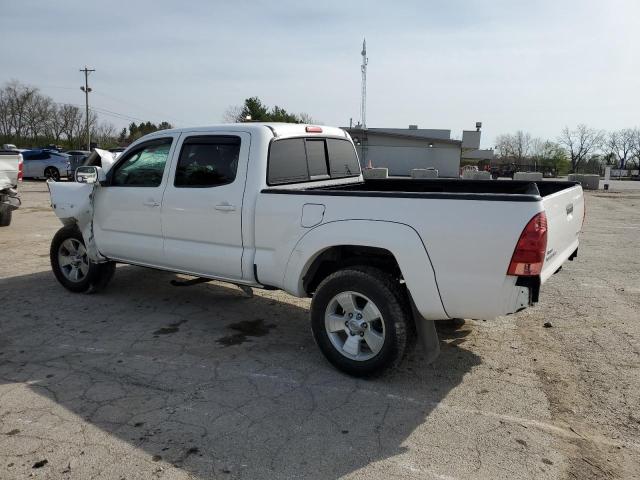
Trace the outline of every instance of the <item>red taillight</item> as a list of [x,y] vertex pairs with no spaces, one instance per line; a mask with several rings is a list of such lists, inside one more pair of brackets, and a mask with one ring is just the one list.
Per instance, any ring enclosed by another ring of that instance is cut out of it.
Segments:
[[508,268],[507,275],[522,276],[535,276],[540,275],[545,257],[547,242],[547,220],[544,212],[540,212],[531,219],[524,229],[517,243]]
[[20,154],[20,158],[18,168],[18,181],[20,181],[20,183],[23,179],[23,159],[21,155]]
[[322,133],[322,128],[318,126],[306,126],[306,129],[305,129],[307,133]]

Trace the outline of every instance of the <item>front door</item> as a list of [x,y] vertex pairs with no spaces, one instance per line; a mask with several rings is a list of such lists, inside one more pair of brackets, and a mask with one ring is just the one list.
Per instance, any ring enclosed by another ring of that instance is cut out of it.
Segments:
[[173,145],[179,136],[175,134],[145,142],[135,147],[116,162],[109,173],[106,185],[96,189],[94,205],[94,233],[99,251],[107,257],[144,265],[159,266],[163,264],[163,242],[161,224],[161,215],[162,195],[167,182],[169,160]]
[[196,132],[185,132],[177,149],[178,157],[171,171],[171,176],[164,194],[162,209],[162,220],[164,236],[164,258],[170,268],[200,275],[234,280],[242,278],[242,205],[249,151],[250,137],[248,133],[231,132],[206,135]]

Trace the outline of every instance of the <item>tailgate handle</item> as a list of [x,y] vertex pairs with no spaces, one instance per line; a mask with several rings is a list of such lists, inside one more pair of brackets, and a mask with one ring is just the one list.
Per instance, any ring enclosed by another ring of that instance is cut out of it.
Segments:
[[566,206],[566,211],[567,215],[569,215],[573,213],[574,207],[572,203]]

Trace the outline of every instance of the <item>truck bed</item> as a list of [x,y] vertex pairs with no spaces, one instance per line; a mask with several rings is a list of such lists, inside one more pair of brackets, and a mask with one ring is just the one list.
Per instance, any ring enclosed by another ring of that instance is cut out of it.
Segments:
[[[518,277],[506,275],[512,255],[523,229],[535,215],[545,211],[548,230],[546,255],[539,281],[530,291],[534,302],[539,288],[578,249],[578,235],[584,215],[584,202],[580,185],[574,182],[560,181],[516,181],[436,179],[380,179],[329,185],[292,185],[262,189],[256,216],[256,236],[264,245],[277,245],[276,252],[291,239],[296,239],[283,250],[289,252],[298,248],[298,239],[310,228],[322,231],[324,225],[327,229],[321,236],[345,236],[344,232],[329,229],[346,227],[348,221],[372,222],[358,231],[356,244],[385,237],[374,230],[381,223],[410,226],[419,236],[425,248],[437,282],[439,295],[449,318],[492,318],[514,311]],[[288,257],[281,259],[263,247],[265,254],[256,256],[260,279],[266,279],[267,272],[286,262]],[[269,279],[274,285],[284,277],[284,271]],[[305,218],[306,212],[319,211],[316,220]],[[274,229],[275,224],[287,227]]]
[[[469,180],[449,179],[373,179],[362,182],[338,185],[315,187],[307,187],[303,189],[304,194],[356,196],[438,198],[480,200],[511,201],[529,201],[534,202],[553,194],[577,185],[575,182],[561,181],[542,181],[538,182],[526,181]],[[268,188],[269,193],[301,193],[300,189]]]

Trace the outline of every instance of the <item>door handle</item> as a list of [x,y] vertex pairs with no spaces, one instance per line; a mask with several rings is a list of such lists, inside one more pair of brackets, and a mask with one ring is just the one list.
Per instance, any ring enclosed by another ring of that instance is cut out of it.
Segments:
[[156,207],[160,206],[160,203],[158,202],[153,201],[149,200],[150,201],[143,202],[143,205],[151,207]]
[[222,211],[235,211],[236,207],[235,206],[225,202],[224,203],[216,205],[214,208],[217,210]]

